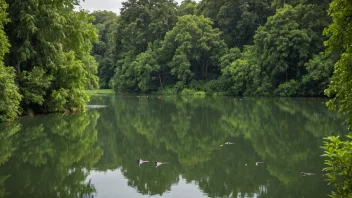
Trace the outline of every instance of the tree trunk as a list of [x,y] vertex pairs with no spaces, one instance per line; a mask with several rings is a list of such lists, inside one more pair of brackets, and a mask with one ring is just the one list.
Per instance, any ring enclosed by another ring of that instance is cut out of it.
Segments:
[[159,77],[160,87],[163,88],[163,81],[161,75],[159,73]]
[[207,76],[208,64],[208,60],[206,61],[205,70],[205,79]]
[[20,62],[18,61],[15,67],[18,73],[19,75],[21,71],[20,70]]

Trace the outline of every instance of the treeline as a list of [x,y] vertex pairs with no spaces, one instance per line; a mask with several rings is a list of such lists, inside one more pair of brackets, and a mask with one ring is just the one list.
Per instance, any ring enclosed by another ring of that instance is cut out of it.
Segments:
[[329,0],[320,1],[310,0],[203,0],[198,3],[190,0],[185,0],[179,5],[173,0],[129,0],[124,2],[119,16],[111,12],[96,12],[89,14],[83,11],[74,11],[80,1],[74,0],[42,1],[31,0],[27,1],[0,0],[0,121],[11,120],[22,114],[70,111],[82,109],[89,100],[89,94],[84,90],[99,86],[103,88],[113,88],[117,91],[128,92],[159,92],[159,94],[210,94],[272,96],[322,96],[330,81],[335,63],[343,51],[335,50],[325,55],[323,31],[332,21],[328,14]]
[[83,11],[74,11],[78,1],[74,0],[39,1],[35,0],[18,1],[14,0],[0,0],[0,121],[12,120],[19,114],[26,114],[65,111],[73,111],[82,109],[89,100],[89,96],[85,89],[98,86],[98,77],[96,76],[98,63],[90,53],[93,46],[92,42],[98,41],[97,30],[91,22],[93,18]]
[[320,1],[312,0],[301,1],[297,0],[203,0],[198,3],[191,0],[185,0],[179,5],[173,0],[129,0],[124,2],[119,17],[111,12],[101,11],[90,14],[96,17],[94,23],[99,30],[100,43],[94,45],[93,54],[99,62],[99,74],[102,88],[110,87],[119,92],[153,92],[157,91],[161,94],[193,94],[198,91],[208,94],[241,95],[272,96],[322,96],[329,83],[338,54],[325,55],[323,31],[332,21],[328,14],[329,0]]

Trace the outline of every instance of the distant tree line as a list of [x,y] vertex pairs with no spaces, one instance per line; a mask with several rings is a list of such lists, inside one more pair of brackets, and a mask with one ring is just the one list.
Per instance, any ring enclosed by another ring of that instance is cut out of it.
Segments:
[[94,23],[99,30],[100,42],[94,45],[92,53],[99,62],[99,75],[102,88],[110,87],[119,92],[153,92],[157,91],[161,94],[193,94],[197,91],[202,91],[208,94],[270,96],[323,96],[332,75],[334,64],[339,57],[338,53],[326,55],[325,52],[323,31],[332,21],[327,12],[330,1],[326,0],[321,1],[311,0],[300,1],[294,0],[203,0],[198,3],[191,0],[185,0],[179,5],[173,0],[129,0],[124,2],[119,17],[112,12],[102,11],[90,13],[96,18]]

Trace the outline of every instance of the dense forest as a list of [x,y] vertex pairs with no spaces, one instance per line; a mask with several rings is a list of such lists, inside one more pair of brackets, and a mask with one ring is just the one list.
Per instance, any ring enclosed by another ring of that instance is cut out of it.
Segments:
[[[327,54],[327,39],[331,36],[327,29],[333,21],[328,12],[330,1],[266,0],[203,0],[199,2],[185,0],[179,5],[173,0],[128,0],[124,2],[119,15],[106,11],[90,12],[76,9],[80,2],[76,0],[61,0],[52,2],[29,0],[30,1],[0,0],[0,71],[0,88],[0,117],[2,121],[14,119],[17,115],[39,113],[73,111],[82,109],[89,100],[89,94],[85,90],[95,88],[112,88],[118,92],[142,92],[146,93],[195,95],[296,96],[323,96],[333,74],[334,66],[343,52],[339,49],[331,48]],[[330,97],[337,94],[329,91]]]
[[[179,5],[173,0],[126,0],[123,4],[119,15],[105,11],[89,12],[78,9],[79,0],[57,0],[53,1],[35,0],[0,0],[0,121],[9,121],[15,119],[18,115],[40,113],[73,111],[82,110],[90,99],[87,90],[95,88],[112,88],[117,92],[136,92],[165,94],[200,95],[284,96],[326,96],[333,97],[327,105],[331,108],[347,114],[347,125],[352,125],[352,1],[346,0],[204,0],[199,1],[185,0]],[[324,149],[328,158],[326,172],[331,183],[337,186],[336,196],[350,196],[352,172],[351,152],[352,146],[350,142],[331,137],[327,139]]]
[[111,12],[104,11],[91,13],[95,18],[94,23],[99,30],[100,42],[94,45],[93,54],[99,62],[99,71],[100,83],[103,88],[109,87],[122,92],[152,92],[159,91],[159,94],[183,94],[190,95],[200,91],[207,94],[272,96],[323,96],[333,72],[333,66],[340,54],[325,55],[325,51],[323,31],[332,21],[327,12],[330,1],[319,1],[309,0],[305,1],[241,0],[205,0],[198,2],[187,0],[178,5],[174,1],[166,0],[138,1],[131,0],[123,3],[123,7],[119,16]]

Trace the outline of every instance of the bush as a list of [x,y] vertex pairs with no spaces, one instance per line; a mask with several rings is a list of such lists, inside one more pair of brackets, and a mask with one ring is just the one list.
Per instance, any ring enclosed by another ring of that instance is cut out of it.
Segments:
[[164,87],[164,88],[159,90],[158,93],[160,95],[177,95],[178,93],[178,89],[172,86],[167,86],[169,87]]
[[196,90],[186,88],[184,89],[180,92],[180,95],[194,95],[196,92]]
[[283,97],[289,97],[294,96],[296,95],[299,88],[299,83],[295,80],[290,80],[289,82],[285,82],[285,83],[279,85],[277,89],[275,91],[275,95]]
[[352,151],[352,134],[347,136],[348,140],[344,141],[340,140],[339,136],[333,136],[325,138],[324,146],[322,148],[325,150],[323,156],[328,157],[325,161],[326,168],[322,169],[327,177],[328,184],[334,186],[337,192],[332,192],[331,197],[335,198],[344,197],[348,198],[352,197],[352,157],[351,159]]
[[197,97],[204,98],[206,95],[207,94],[203,91],[198,91],[194,93],[194,96]]

